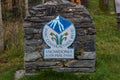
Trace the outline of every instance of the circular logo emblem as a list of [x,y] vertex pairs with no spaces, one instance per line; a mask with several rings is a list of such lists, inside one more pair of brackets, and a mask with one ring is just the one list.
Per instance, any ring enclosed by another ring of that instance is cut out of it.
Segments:
[[45,42],[49,47],[54,48],[66,48],[70,46],[73,42],[75,38],[76,34],[75,28],[73,24],[64,18],[60,16],[57,17],[57,18],[51,21],[44,26],[43,31],[43,38]]

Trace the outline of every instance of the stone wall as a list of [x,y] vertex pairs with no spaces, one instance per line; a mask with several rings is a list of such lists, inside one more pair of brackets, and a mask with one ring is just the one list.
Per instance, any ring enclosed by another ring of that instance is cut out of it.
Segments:
[[118,13],[117,16],[117,22],[118,30],[120,30],[120,13]]
[[[24,50],[25,54],[24,58],[25,64],[25,69],[26,73],[32,73],[50,69],[57,71],[61,71],[76,72],[94,72],[95,70],[95,62],[96,58],[95,45],[95,29],[93,19],[85,7],[77,5],[67,2],[58,3],[54,2],[48,3],[47,3],[35,6],[30,9],[29,13],[30,13],[24,20],[24,34],[25,32],[24,39],[25,39],[24,46]],[[42,35],[42,29],[45,24],[51,20],[57,17],[59,15],[60,15],[65,18],[72,22],[75,25],[76,29],[76,38],[74,42],[70,47],[75,48],[75,59],[71,59],[57,60],[53,59],[49,60],[44,60],[43,57],[43,49],[47,47],[47,46],[43,40]]]

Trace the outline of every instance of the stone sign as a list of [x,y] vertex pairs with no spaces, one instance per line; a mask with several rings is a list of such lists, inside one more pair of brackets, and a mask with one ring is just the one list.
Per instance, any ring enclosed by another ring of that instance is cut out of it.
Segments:
[[33,73],[50,69],[57,71],[79,72],[94,72],[95,70],[96,51],[95,46],[95,29],[93,19],[87,10],[84,6],[74,4],[64,0],[58,3],[57,0],[52,1],[32,7],[29,11],[29,13],[24,20],[24,30],[25,34],[24,39],[25,40],[24,45],[25,54],[24,58],[25,64],[25,69],[26,73]]

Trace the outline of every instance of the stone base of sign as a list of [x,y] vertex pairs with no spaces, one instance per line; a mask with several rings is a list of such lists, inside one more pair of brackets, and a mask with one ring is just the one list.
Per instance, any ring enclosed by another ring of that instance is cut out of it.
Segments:
[[81,53],[81,55],[74,56],[77,58],[73,60],[53,60],[55,59],[47,60],[39,60],[35,62],[31,62],[34,60],[32,58],[31,61],[27,61],[25,64],[26,73],[32,73],[46,70],[51,69],[57,71],[62,71],[77,72],[94,72],[95,70],[95,63],[96,53],[94,52],[85,52]]
[[[24,21],[24,34],[25,32],[24,38],[25,42],[24,43],[24,50],[25,54],[24,58],[25,64],[25,70],[27,74],[30,73],[35,73],[37,72],[51,69],[56,71],[60,71],[77,72],[94,72],[95,70],[96,51],[95,46],[95,29],[93,19],[85,7],[80,5],[76,5],[72,3],[66,2],[66,0],[64,2],[58,3],[50,2],[32,7],[29,12],[30,14],[27,16],[26,17]],[[44,54],[44,49],[49,47],[45,44],[45,43],[42,37],[42,29],[45,24],[58,16],[59,15],[60,15],[73,23],[76,29],[76,36],[75,40],[71,46],[67,48],[74,48],[75,52],[74,55],[74,59],[48,59],[48,60],[43,58]]]

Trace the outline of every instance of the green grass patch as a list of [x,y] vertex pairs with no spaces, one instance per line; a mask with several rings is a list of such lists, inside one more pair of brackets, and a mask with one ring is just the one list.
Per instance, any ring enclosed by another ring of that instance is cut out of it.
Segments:
[[18,63],[16,64],[11,66],[4,69],[5,70],[0,71],[0,80],[14,80],[14,75],[16,71],[17,70],[21,69],[21,68],[23,65],[23,63]]
[[34,76],[25,76],[21,79],[19,80],[42,80],[40,79],[45,80],[78,80],[78,78],[75,74],[66,72],[62,72],[48,71],[44,71],[46,72],[41,72],[37,74]]

